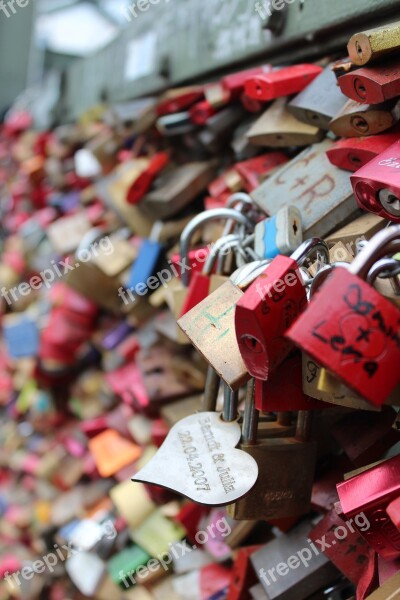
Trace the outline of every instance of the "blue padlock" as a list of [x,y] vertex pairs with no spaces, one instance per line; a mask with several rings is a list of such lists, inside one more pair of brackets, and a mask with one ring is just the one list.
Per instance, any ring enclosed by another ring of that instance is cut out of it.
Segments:
[[140,295],[140,291],[136,292],[136,288],[141,284],[145,285],[148,280],[154,273],[158,262],[163,251],[164,247],[158,240],[163,224],[161,221],[157,221],[153,227],[149,238],[144,240],[140,248],[139,254],[135,262],[133,263],[128,282],[127,287],[132,293],[138,293]]
[[289,256],[299,247],[303,240],[301,214],[299,210],[293,206],[285,206],[277,212],[277,214],[258,223],[255,228],[255,251],[260,259],[272,259],[279,255]]
[[3,333],[8,353],[11,358],[17,359],[27,357],[32,357],[37,356],[39,345],[39,333],[37,325],[33,319],[26,315],[21,314],[19,315],[10,315],[3,320]]

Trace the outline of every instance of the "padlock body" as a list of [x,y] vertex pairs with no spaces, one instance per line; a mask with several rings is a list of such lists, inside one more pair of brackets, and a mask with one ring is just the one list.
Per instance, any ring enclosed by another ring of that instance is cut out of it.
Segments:
[[321,67],[309,64],[301,64],[292,66],[264,74],[251,77],[246,81],[245,88],[245,94],[252,99],[264,101],[269,101],[281,97],[290,95],[301,91],[322,72]]
[[154,272],[162,251],[163,247],[160,243],[145,239],[142,244],[137,258],[133,265],[129,279],[128,287],[132,289],[139,285],[141,283],[145,283]]
[[314,474],[316,453],[316,442],[299,442],[292,438],[274,438],[266,440],[261,440],[255,444],[241,444],[240,448],[250,454],[256,461],[259,466],[259,477],[250,494],[232,505],[228,505],[228,515],[237,520],[260,519],[268,520],[289,517],[299,516],[309,511]]
[[357,102],[370,104],[372,105],[382,103],[398,96],[400,88],[400,64],[398,60],[387,65],[371,66],[364,68],[358,69],[339,78],[339,85],[344,95]]
[[243,360],[251,376],[265,381],[290,352],[292,345],[284,336],[286,331],[303,311],[307,303],[305,290],[297,264],[293,259],[282,256],[277,256],[266,270],[248,289],[236,305],[235,318],[236,337]]
[[272,377],[267,381],[256,380],[255,387],[255,401],[256,409],[263,412],[296,411],[302,410],[321,409],[329,407],[330,405],[311,398],[304,393],[302,382],[302,357],[296,354],[287,358],[276,370]]
[[[357,171],[351,178],[352,185],[357,202],[362,209],[372,212],[386,219],[396,222],[400,222],[400,210],[398,205],[400,204],[400,185],[399,181],[400,165],[400,143],[397,141],[383,152],[377,156],[366,165]],[[388,193],[392,194],[394,200],[384,200]]]
[[396,127],[396,132],[358,138],[348,138],[339,140],[333,144],[331,148],[327,150],[327,155],[330,162],[337,167],[350,171],[355,172],[366,165],[370,161],[383,152],[390,146],[398,140],[400,135]]
[[336,78],[329,65],[323,72],[289,103],[288,108],[297,119],[325,130],[329,130],[329,124],[332,119],[343,107],[347,100],[338,87]]
[[326,283],[311,302],[307,310],[287,332],[287,338],[296,344],[363,397],[376,406],[381,406],[399,382],[398,366],[400,358],[400,343],[399,334],[400,312],[394,305],[384,298],[373,288],[343,268],[337,267]]
[[337,485],[341,507],[346,517],[355,517],[363,512],[370,526],[358,525],[355,519],[354,526],[380,556],[386,559],[400,557],[400,534],[386,512],[388,505],[399,496],[400,488],[400,456],[397,456],[359,475]]
[[280,254],[285,255],[291,255],[303,241],[302,233],[301,212],[294,206],[285,206],[280,209],[277,214],[258,223],[255,228],[255,250],[258,256],[265,259],[270,258],[274,258]]

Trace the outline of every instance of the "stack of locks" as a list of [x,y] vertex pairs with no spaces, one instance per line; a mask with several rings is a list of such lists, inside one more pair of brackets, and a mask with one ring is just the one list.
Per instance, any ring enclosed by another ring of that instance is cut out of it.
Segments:
[[10,112],[0,132],[1,257],[0,488],[0,599],[205,600],[394,600],[400,597],[400,459],[399,450],[400,360],[400,195],[397,174],[400,163],[400,92],[399,75],[400,23],[358,34],[349,41],[349,59],[275,68],[268,65],[225,76],[220,82],[170,90],[160,98],[96,109],[83,115],[79,123],[39,134],[32,131],[28,113]]

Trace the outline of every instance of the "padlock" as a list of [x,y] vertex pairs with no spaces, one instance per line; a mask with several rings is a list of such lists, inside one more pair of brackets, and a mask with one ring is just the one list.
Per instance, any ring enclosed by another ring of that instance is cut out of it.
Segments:
[[156,112],[159,117],[179,112],[187,109],[195,103],[203,98],[204,92],[203,88],[199,86],[194,86],[190,87],[186,87],[171,89],[160,98],[156,107]]
[[316,237],[303,243],[290,258],[282,256],[277,256],[268,267],[266,271],[251,285],[236,305],[235,314],[235,326],[237,341],[243,359],[251,376],[265,381],[289,353],[293,346],[284,337],[286,331],[305,309],[307,304],[306,290],[298,268],[315,252],[320,252],[327,262],[329,258],[328,246]]
[[165,219],[173,216],[194,200],[202,191],[206,189],[211,180],[214,178],[216,165],[212,160],[208,162],[198,162],[188,163],[179,167],[163,176],[157,182],[159,185],[145,196],[140,205],[140,209],[142,213],[150,218],[159,219]]
[[399,39],[400,31],[400,25],[398,21],[384,26],[354,34],[350,39],[348,45],[348,50],[351,60],[357,65],[364,65],[381,58],[388,54],[397,53],[400,47]]
[[332,71],[338,80],[342,76],[356,69],[357,67],[348,56],[347,58],[336,60],[331,66]]
[[[346,517],[354,518],[353,525],[367,541],[374,550],[381,556],[389,559],[398,557],[400,553],[400,533],[386,513],[386,508],[399,494],[400,456],[396,456],[352,478],[337,485],[341,509]],[[363,523],[360,524],[357,515],[363,517]]]
[[[194,272],[189,285],[188,291],[180,312],[179,317],[183,316],[209,295],[211,286],[211,275],[220,252],[225,253],[227,248],[236,245],[240,244],[240,237],[235,235],[227,235],[219,239],[213,247],[211,253],[208,257],[203,269],[202,273]],[[223,263],[222,261],[217,269],[216,274],[222,277]]]
[[217,110],[206,100],[202,100],[191,107],[189,111],[190,118],[192,122],[196,125],[201,126],[206,124],[209,118],[216,114]]
[[150,189],[155,179],[165,168],[169,162],[169,155],[165,152],[159,152],[150,158],[147,168],[143,171],[138,176],[133,182],[130,187],[127,194],[126,200],[128,203],[133,205],[138,204]]
[[282,97],[291,95],[302,91],[317,77],[321,74],[322,68],[316,65],[308,64],[300,64],[274,70],[264,74],[250,76],[245,83],[244,91],[247,96],[252,99],[267,102]]
[[400,313],[396,307],[362,280],[367,277],[369,270],[375,261],[390,252],[391,243],[398,239],[400,234],[400,226],[393,226],[376,234],[348,268],[337,267],[305,311],[286,334],[287,338],[299,346],[364,398],[376,406],[381,406],[400,381],[395,365],[400,356],[400,347],[397,328]]
[[[249,495],[227,508],[228,515],[237,520],[260,519],[268,520],[297,516],[307,513],[310,503],[316,456],[316,444],[310,441],[311,412],[299,412],[296,430],[294,437],[276,437],[272,436],[258,439],[257,435],[258,425],[258,412],[255,407],[254,382],[249,382],[247,391],[245,409],[243,420],[243,430],[241,448],[253,456],[259,466],[259,475],[256,484],[252,489]],[[279,472],[275,467],[279,463]]]
[[337,85],[337,81],[329,65],[301,93],[288,103],[288,110],[299,120],[324,130],[329,130],[329,125],[331,121],[343,107],[347,100]]
[[381,410],[362,398],[336,378],[328,371],[315,363],[308,355],[303,354],[303,389],[309,393],[311,397],[337,406],[341,406],[357,410],[373,411],[377,412]]
[[329,407],[326,403],[316,400],[303,391],[302,379],[302,357],[295,351],[285,359],[268,381],[256,380],[256,392],[255,401],[257,410],[264,412],[311,410],[320,410]]
[[397,180],[397,173],[400,166],[400,162],[397,157],[400,146],[399,142],[396,142],[351,176],[351,182],[353,186],[355,198],[362,209],[373,212],[382,217],[395,222],[400,222],[400,192]]
[[189,111],[185,111],[166,115],[158,118],[155,126],[161,136],[170,137],[179,136],[196,131],[196,127],[191,118]]
[[229,94],[230,99],[236,99],[240,97],[244,90],[245,84],[248,79],[255,76],[266,74],[272,71],[272,66],[268,64],[263,66],[245,70],[234,73],[226,76],[222,78],[221,82],[223,89],[227,91]]
[[230,101],[230,92],[224,88],[221,82],[206,85],[204,89],[204,96],[207,101],[213,108],[218,109],[222,107],[227,105]]
[[396,417],[396,411],[391,407],[385,405],[380,413],[373,413],[364,411],[361,413],[356,412],[345,416],[332,427],[332,435],[349,458],[356,467],[361,467],[381,459],[396,444],[400,441],[400,432],[394,430],[392,427]]
[[273,258],[279,255],[289,255],[295,251],[301,244],[303,240],[301,214],[299,210],[294,206],[284,206],[274,216],[257,223],[255,230],[255,244],[254,248],[257,255],[262,259]]
[[399,260],[386,258],[378,261],[369,272],[367,280],[369,284],[374,286],[380,293],[398,307],[400,307],[400,283],[399,278],[400,268],[400,264]]
[[[236,448],[240,438],[240,428],[237,417],[238,394],[229,389],[225,383],[223,415],[208,411],[189,416],[176,424],[170,431],[165,441],[154,457],[133,477],[133,481],[139,481],[156,484],[175,491],[201,504],[216,506],[223,506],[235,501],[248,493],[257,480],[258,468],[256,461],[247,453]],[[171,472],[168,468],[172,461],[178,467]],[[209,389],[206,388],[206,395],[213,386],[208,378]],[[209,403],[205,396],[203,407]]]
[[303,225],[303,235],[305,239],[316,236],[324,237],[334,228],[348,221],[355,212],[354,199],[348,174],[332,166],[327,159],[326,152],[333,144],[328,140],[320,144],[314,145],[307,149],[272,175],[253,192],[251,196],[256,204],[268,215],[275,215],[282,206],[291,205],[297,206],[301,213]]
[[288,161],[287,156],[282,152],[271,152],[237,163],[234,167],[242,179],[244,187],[248,193],[252,192],[254,190],[266,179],[268,175],[278,167]]
[[348,251],[354,256],[357,252],[357,246],[361,241],[370,240],[375,234],[386,226],[386,221],[373,213],[365,213],[343,227],[329,234],[325,239],[330,248],[334,243],[342,242]]
[[[265,269],[269,261],[255,261],[233,273],[230,279],[180,319],[178,324],[201,354],[219,375],[233,390],[237,390],[245,384],[250,377],[240,353],[236,338],[234,326],[234,309],[237,302],[243,295],[243,289],[249,286],[257,275]],[[228,354],[230,359],[226,360]]]
[[305,521],[288,533],[270,542],[263,548],[252,555],[251,560],[258,577],[269,600],[306,600],[314,593],[337,581],[340,573],[323,553],[310,548],[308,540],[309,533],[312,526],[310,522]]
[[339,538],[339,529],[343,530],[343,522],[333,508],[325,516],[309,533],[309,539],[316,544],[321,545],[321,541],[324,540],[325,544],[323,552],[341,572],[348,580],[357,585],[368,562],[369,547],[364,538],[350,525],[346,530],[345,538],[341,530]]
[[337,141],[333,145],[327,152],[328,159],[334,165],[340,168],[354,172],[363,167],[370,161],[383,152],[391,145],[398,140],[399,132],[395,131],[394,133],[389,132],[374,136],[370,136],[359,138],[345,138]]
[[133,294],[142,295],[143,289],[139,290],[140,286],[146,287],[146,283],[155,271],[164,248],[162,244],[158,240],[162,225],[162,221],[156,221],[153,227],[149,238],[145,238],[142,242],[138,255],[132,266],[127,285],[127,287]]
[[353,100],[362,104],[377,105],[397,97],[399,95],[400,75],[400,65],[398,59],[387,64],[376,67],[371,66],[364,68],[358,69],[344,76],[339,78],[339,85],[344,95]]
[[223,108],[213,116],[209,118],[206,124],[202,129],[197,136],[197,140],[201,145],[203,150],[213,154],[218,154],[230,140],[237,125],[241,123],[245,116],[245,109],[239,105],[234,104]]
[[279,98],[262,114],[252,126],[247,133],[248,140],[253,144],[259,146],[281,147],[300,146],[306,146],[312,144],[321,140],[324,136],[323,132],[317,127],[297,120],[288,110],[286,98]]
[[352,100],[348,101],[343,108],[332,120],[330,124],[330,129],[337,137],[359,137],[375,135],[386,131],[398,123],[400,119],[400,102],[397,98],[385,103],[376,105],[360,104]]
[[235,554],[233,568],[233,574],[226,600],[248,600],[248,592],[251,587],[255,585],[258,580],[250,560],[250,556],[258,550],[260,550],[262,546],[258,545],[256,546],[247,546],[239,549]]

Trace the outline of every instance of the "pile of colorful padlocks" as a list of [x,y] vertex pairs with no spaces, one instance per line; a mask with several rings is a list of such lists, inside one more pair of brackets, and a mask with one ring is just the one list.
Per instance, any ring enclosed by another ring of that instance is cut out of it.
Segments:
[[400,596],[400,424],[396,407],[400,405],[400,280],[400,188],[396,169],[400,169],[400,58],[400,23],[358,34],[349,41],[350,59],[276,68],[268,65],[229,75],[217,83],[167,91],[162,97],[90,110],[78,123],[39,133],[32,131],[29,113],[14,111],[7,116],[0,134],[1,259],[0,446],[0,599],[175,600],[396,600]]

